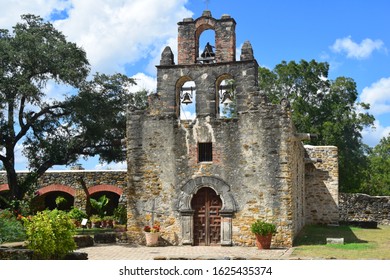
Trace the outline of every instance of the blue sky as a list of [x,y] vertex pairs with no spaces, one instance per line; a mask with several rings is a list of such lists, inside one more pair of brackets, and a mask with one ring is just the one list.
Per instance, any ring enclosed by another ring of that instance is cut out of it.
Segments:
[[[376,130],[363,132],[364,142],[372,146],[377,144],[382,137],[390,134],[390,15],[390,1],[384,0],[343,0],[310,1],[264,0],[213,0],[207,1],[199,0],[31,0],[0,0],[0,27],[9,29],[20,20],[20,15],[26,13],[39,15],[49,20],[71,40],[85,49],[93,72],[97,71],[109,74],[120,72],[136,78],[140,88],[146,88],[152,90],[156,88],[156,72],[155,65],[159,64],[160,55],[165,45],[170,45],[176,56],[177,22],[187,17],[198,18],[207,7],[215,18],[219,18],[224,14],[229,14],[237,21],[237,49],[247,40],[251,41],[256,59],[261,66],[272,68],[283,60],[288,61],[310,60],[325,61],[330,64],[329,78],[334,79],[339,76],[351,77],[355,80],[359,94],[359,100],[371,104],[370,112],[376,117]],[[124,163],[113,165],[99,165],[95,159],[81,162],[87,169],[125,168]],[[60,86],[52,86],[48,91],[53,97],[62,95]],[[26,163],[19,151],[18,169],[26,169]]]

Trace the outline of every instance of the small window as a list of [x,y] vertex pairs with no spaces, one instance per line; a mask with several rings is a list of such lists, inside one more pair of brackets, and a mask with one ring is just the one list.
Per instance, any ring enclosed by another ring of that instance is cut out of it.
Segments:
[[198,143],[198,156],[199,162],[211,162],[212,160],[212,143]]

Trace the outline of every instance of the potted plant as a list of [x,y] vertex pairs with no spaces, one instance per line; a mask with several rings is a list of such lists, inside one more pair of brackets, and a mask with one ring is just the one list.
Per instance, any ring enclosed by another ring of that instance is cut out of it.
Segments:
[[146,245],[149,246],[156,246],[158,243],[158,239],[160,230],[160,226],[158,225],[154,225],[153,227],[147,226],[144,227],[145,236],[146,240]]
[[109,228],[113,228],[113,223],[114,217],[112,216],[104,216],[103,221],[107,222],[106,223],[105,227]]
[[80,227],[81,223],[84,218],[87,218],[87,214],[83,211],[80,209],[73,207],[72,208],[68,213],[68,216],[73,220],[76,226],[76,227]]
[[272,239],[272,235],[276,233],[276,227],[274,224],[265,222],[261,220],[258,220],[252,224],[251,227],[251,232],[255,234],[256,238],[256,244],[259,250],[260,249],[269,249],[271,244]]
[[90,218],[92,225],[93,228],[100,228],[101,226],[101,218],[97,215],[92,215]]

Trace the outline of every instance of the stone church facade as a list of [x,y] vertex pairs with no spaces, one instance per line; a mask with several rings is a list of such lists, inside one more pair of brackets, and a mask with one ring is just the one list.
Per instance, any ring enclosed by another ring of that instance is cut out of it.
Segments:
[[[226,14],[219,19],[214,19],[209,11],[205,11],[198,19],[187,18],[178,23],[178,57],[176,65],[170,47],[166,47],[162,54],[160,63],[157,67],[157,94],[149,96],[149,108],[144,110],[129,109],[127,125],[127,147],[128,183],[125,191],[128,205],[128,232],[132,242],[143,242],[143,226],[156,221],[161,225],[161,238],[169,245],[195,245],[254,246],[254,237],[249,228],[255,220],[260,219],[276,224],[278,233],[273,238],[273,247],[292,247],[294,238],[306,223],[338,223],[338,180],[337,147],[304,146],[303,141],[309,139],[310,135],[297,132],[292,122],[288,99],[277,105],[268,103],[266,93],[258,88],[258,64],[254,57],[251,43],[245,42],[242,47],[240,59],[236,61],[236,21]],[[200,37],[205,30],[213,30],[215,34],[215,47],[200,53]],[[180,108],[191,102],[196,104],[196,117],[193,121],[181,118]],[[229,105],[235,113],[228,117],[222,113],[221,105],[228,97],[235,100]]]

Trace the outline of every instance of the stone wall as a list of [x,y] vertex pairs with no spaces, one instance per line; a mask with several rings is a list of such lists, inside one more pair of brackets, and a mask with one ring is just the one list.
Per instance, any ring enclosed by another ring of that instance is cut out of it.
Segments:
[[[180,244],[185,240],[191,240],[191,198],[201,186],[213,187],[225,203],[231,200],[231,209],[223,209],[222,230],[222,241],[229,245],[254,245],[253,235],[250,231],[250,225],[257,219],[263,219],[275,223],[278,228],[278,233],[274,238],[274,246],[291,246],[294,237],[304,224],[304,195],[302,191],[304,178],[304,150],[300,141],[294,138],[294,129],[291,122],[288,110],[282,106],[262,103],[245,112],[241,111],[237,119],[220,119],[213,117],[199,117],[194,121],[180,121],[174,116],[162,115],[158,116],[145,112],[129,112],[127,141],[129,182],[129,217],[128,228],[137,243],[142,239],[141,229],[152,217],[153,202],[156,206],[155,219],[162,223],[162,236],[172,244]],[[213,147],[213,162],[198,162],[198,143],[211,142]],[[249,100],[250,94],[244,96]]]
[[[62,171],[47,171],[38,181],[34,186],[35,194],[35,205],[39,210],[40,204],[45,203],[38,198],[43,197],[51,192],[62,192],[68,194],[74,198],[74,206],[77,207],[85,208],[86,202],[86,195],[82,188],[79,179],[83,179],[91,195],[98,192],[113,192],[120,196],[120,201],[125,204],[126,200],[126,195],[122,192],[127,185],[127,171],[112,171],[108,170],[100,171],[76,170],[64,170]],[[3,170],[0,173],[0,185],[5,190],[8,188],[6,174]],[[23,176],[27,172],[17,172],[19,176]]]
[[339,215],[338,206],[339,202],[338,193],[338,154],[337,147],[331,146],[310,146],[306,145],[305,149],[307,153],[306,156],[307,161],[305,175],[306,217],[306,222],[310,224],[337,224],[339,220]]
[[390,196],[370,196],[365,194],[355,193],[357,194],[344,193],[340,193],[339,202],[340,217],[340,221],[346,222],[351,221],[374,221],[380,224],[390,225]]

